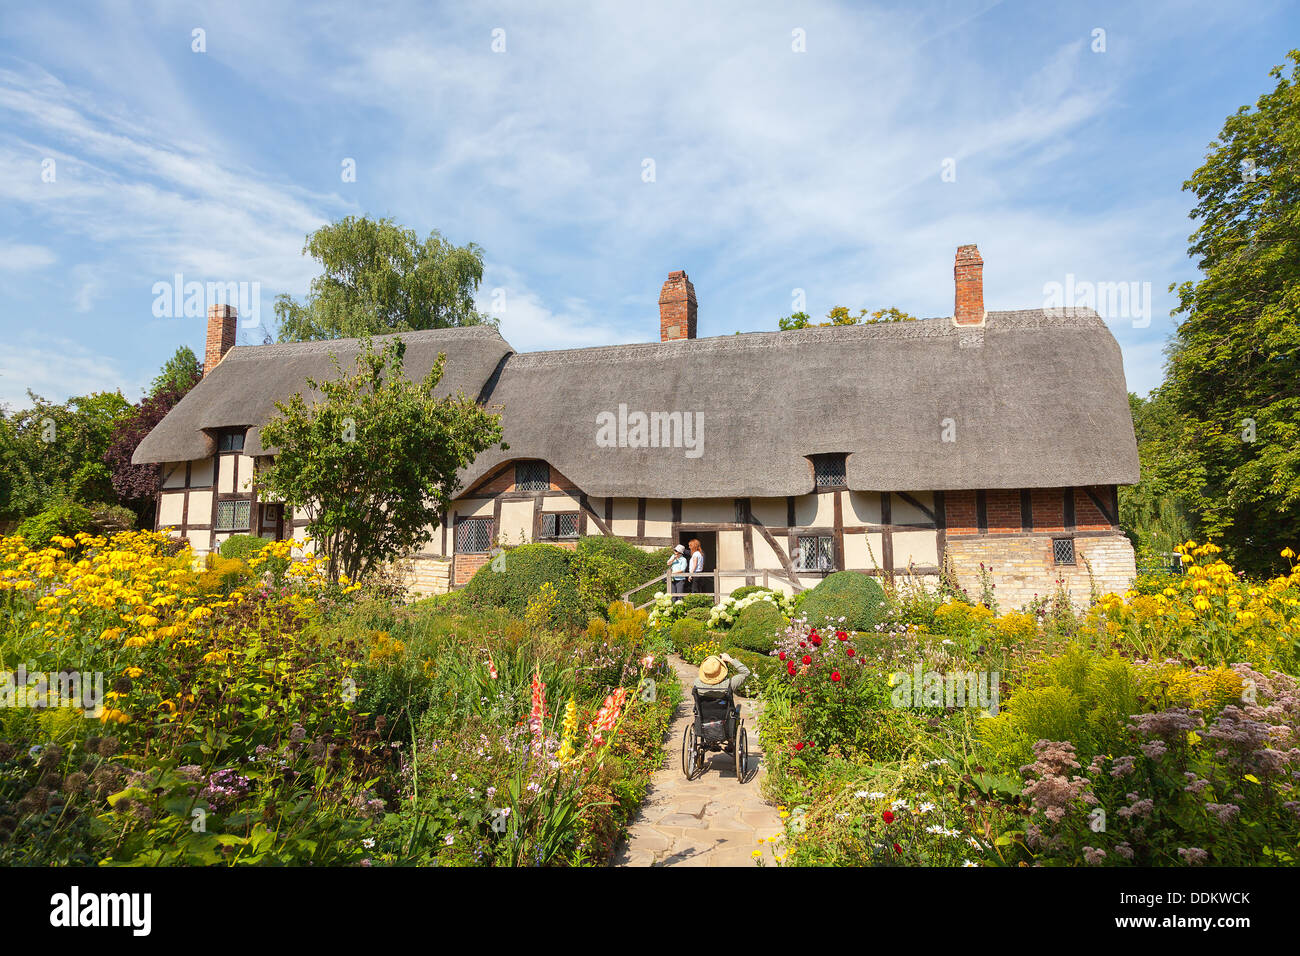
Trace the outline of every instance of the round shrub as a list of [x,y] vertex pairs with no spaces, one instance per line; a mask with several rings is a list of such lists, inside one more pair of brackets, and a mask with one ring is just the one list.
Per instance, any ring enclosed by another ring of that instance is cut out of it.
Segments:
[[839,617],[846,618],[841,625],[847,630],[864,631],[872,629],[880,619],[884,609],[881,605],[885,598],[883,588],[874,578],[857,571],[841,571],[828,576],[807,594],[799,606],[799,613],[814,627],[821,627],[828,617],[838,622]]
[[682,604],[684,608],[688,611],[699,608],[710,609],[713,607],[713,599],[712,594],[688,594],[683,597]]
[[774,646],[777,636],[786,628],[788,621],[775,605],[767,601],[756,601],[741,612],[728,636],[728,642],[738,648],[762,654],[769,654]]
[[464,599],[477,606],[505,608],[521,619],[530,601],[539,591],[544,582],[554,586],[556,599],[551,620],[559,627],[581,627],[587,620],[574,578],[569,571],[574,553],[554,545],[537,543],[522,545],[505,553],[504,570],[496,571],[490,562],[479,569],[463,589]]
[[703,624],[707,624],[711,616],[711,608],[701,607],[695,607],[687,611],[687,618],[699,621]]
[[[571,571],[576,579],[578,590],[589,612],[603,612],[611,602],[621,599],[624,593],[665,573],[669,552],[667,548],[648,553],[620,538],[596,535],[579,539],[574,550]],[[647,587],[632,595],[632,603],[637,606],[651,599],[656,590],[666,590],[666,586],[661,582],[653,587]]]
[[261,551],[268,543],[267,539],[247,534],[235,534],[222,543],[219,549],[220,557],[229,558],[236,558],[245,561]]
[[705,634],[705,628],[702,622],[686,616],[673,624],[670,633],[670,637],[675,647],[681,649],[703,641]]
[[745,585],[737,588],[731,592],[731,598],[738,600],[751,594],[759,592],[773,590],[759,585]]

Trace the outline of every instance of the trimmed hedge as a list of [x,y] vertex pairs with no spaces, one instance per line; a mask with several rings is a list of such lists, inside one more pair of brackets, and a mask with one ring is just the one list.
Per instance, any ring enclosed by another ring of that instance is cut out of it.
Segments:
[[712,615],[712,607],[694,607],[686,612],[687,618],[693,619],[707,625]]
[[674,623],[670,631],[670,638],[676,648],[680,651],[704,640],[706,634],[704,625],[697,620],[687,617],[679,620]]
[[787,619],[775,605],[768,601],[759,600],[742,610],[728,636],[728,641],[736,647],[764,655],[770,653],[774,646],[777,637],[788,625]]
[[463,588],[464,599],[479,607],[502,607],[521,619],[530,599],[538,593],[542,584],[549,582],[556,591],[557,603],[551,622],[560,627],[580,627],[586,622],[588,614],[579,596],[576,581],[570,570],[574,553],[554,545],[535,543],[518,546],[506,552],[503,571],[495,571],[490,561],[480,568]]
[[764,591],[772,591],[773,589],[764,587],[759,585],[745,585],[737,588],[731,592],[731,598],[738,600],[751,594]]
[[236,558],[245,561],[260,552],[268,543],[267,539],[247,534],[235,534],[222,543],[219,549],[220,556],[224,558]]
[[712,594],[689,594],[684,596],[681,602],[682,606],[688,611],[701,608],[710,610],[713,606],[713,599]]
[[[670,549],[647,552],[619,538],[597,535],[580,538],[575,547],[571,569],[576,579],[579,593],[591,613],[604,613],[610,603],[621,598],[624,593],[665,573]],[[648,586],[632,595],[633,604],[638,605],[650,600],[657,590],[668,590],[661,582],[653,587]]]
[[808,592],[799,606],[799,612],[811,626],[822,627],[829,618],[837,621],[841,616],[846,619],[840,626],[847,630],[870,631],[881,618],[885,596],[883,588],[873,577],[857,571],[841,571],[830,575]]

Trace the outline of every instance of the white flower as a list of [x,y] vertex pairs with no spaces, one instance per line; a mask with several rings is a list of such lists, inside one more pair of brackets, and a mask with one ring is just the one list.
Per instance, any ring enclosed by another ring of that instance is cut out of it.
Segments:
[[973,862],[968,859],[963,859],[962,867],[977,867],[979,864]]
[[454,834],[448,834],[444,840],[445,845],[450,846],[454,844]]
[[936,808],[932,803],[924,802],[918,808],[921,813],[927,813]]
[[374,838],[367,838],[362,840],[363,847],[370,849],[374,847],[376,842]]

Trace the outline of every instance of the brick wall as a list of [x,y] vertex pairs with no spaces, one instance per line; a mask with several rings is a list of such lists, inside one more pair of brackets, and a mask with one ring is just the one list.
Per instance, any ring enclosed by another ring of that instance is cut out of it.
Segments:
[[490,560],[489,554],[455,554],[454,559],[454,587],[460,587],[467,583],[473,576],[475,572]]
[[1062,489],[1035,489],[1031,491],[1033,531],[1064,531],[1064,501]]
[[1109,508],[1113,507],[1110,488],[1097,486],[1087,489],[1074,489],[1076,527],[1081,530],[1104,530],[1111,528],[1111,523],[1101,512],[1088,494],[1089,490],[1104,504]]
[[977,524],[976,491],[953,491],[945,493],[944,504],[947,530],[950,535],[976,534],[978,530]]
[[988,532],[997,533],[1018,532],[1022,530],[1022,520],[1019,490],[996,489],[985,492],[987,525]]
[[996,598],[1002,612],[1021,608],[1036,597],[1049,597],[1056,592],[1058,578],[1062,580],[1074,603],[1081,607],[1089,605],[1094,585],[1098,594],[1121,593],[1129,588],[1136,573],[1134,553],[1129,540],[1121,534],[1075,535],[1076,566],[1054,565],[1051,536],[1029,536],[948,538],[946,554],[958,583],[965,588],[973,600],[978,600],[980,593],[979,565],[991,566]]

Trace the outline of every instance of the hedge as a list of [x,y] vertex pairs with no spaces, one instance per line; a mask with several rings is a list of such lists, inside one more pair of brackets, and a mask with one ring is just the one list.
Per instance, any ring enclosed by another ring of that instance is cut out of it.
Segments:
[[268,543],[267,539],[247,534],[236,534],[227,539],[221,545],[219,549],[220,556],[224,558],[237,558],[245,561],[262,550]]
[[[799,606],[799,612],[811,626],[822,627],[828,617],[846,630],[861,631],[871,630],[881,618],[885,596],[882,586],[871,576],[855,571],[841,571],[830,575],[808,592]],[[841,617],[846,619],[841,623],[837,620]]]
[[766,655],[773,649],[777,636],[786,628],[788,621],[778,608],[769,601],[757,601],[742,610],[728,636],[728,641],[736,647]]
[[522,618],[529,602],[539,591],[542,584],[549,582],[556,589],[557,603],[551,622],[558,627],[581,627],[586,621],[589,613],[579,595],[576,580],[569,570],[574,553],[554,545],[536,543],[522,545],[506,552],[502,570],[495,570],[491,561],[477,571],[463,589],[464,599],[479,607],[501,607]]

